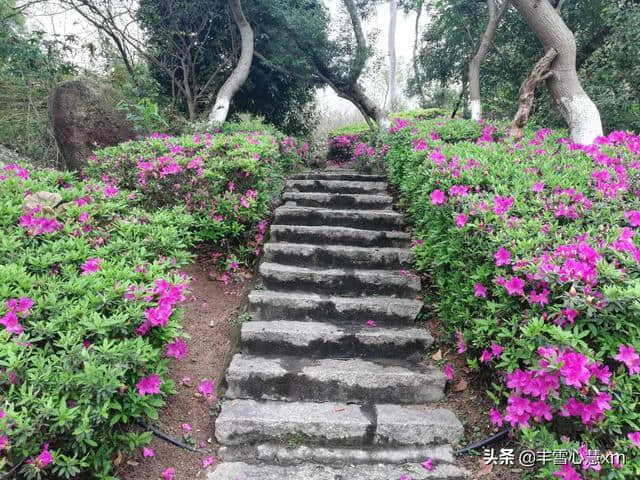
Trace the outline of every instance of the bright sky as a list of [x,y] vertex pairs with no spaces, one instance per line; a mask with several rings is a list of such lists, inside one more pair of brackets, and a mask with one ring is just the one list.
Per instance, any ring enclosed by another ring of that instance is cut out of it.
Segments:
[[[50,5],[39,5],[29,13],[29,28],[43,30],[50,35],[75,35],[78,39],[78,44],[83,45],[97,41],[95,29],[74,11]],[[374,74],[369,70],[361,80],[367,93],[381,105],[385,97],[387,85],[386,73],[389,6],[386,2],[378,6],[374,16],[365,22],[364,27],[367,33],[377,31],[375,50],[375,55],[384,60],[384,68]],[[399,90],[402,94],[411,64],[414,35],[415,12],[406,16],[402,10],[398,12],[396,36]],[[338,97],[331,89],[327,88],[318,93],[318,101],[324,116],[345,117],[348,121],[360,116],[356,108],[349,102]],[[86,66],[93,69],[100,68],[90,56],[87,49],[83,48],[74,53],[74,60],[77,64]],[[341,0],[323,0],[333,15],[337,14]],[[403,98],[404,103],[411,107],[413,101]]]

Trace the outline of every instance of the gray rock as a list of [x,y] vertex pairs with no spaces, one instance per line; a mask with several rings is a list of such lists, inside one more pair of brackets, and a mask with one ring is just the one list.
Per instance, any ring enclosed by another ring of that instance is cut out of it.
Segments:
[[345,268],[394,269],[409,268],[412,261],[412,254],[409,250],[400,248],[369,248],[339,245],[319,245],[284,243],[270,243],[265,244],[265,254],[264,259],[269,262],[307,267],[338,268]]
[[314,268],[309,268],[266,262],[262,262],[259,270],[265,286],[270,289],[277,290],[302,291],[323,294],[333,294],[343,296],[354,296],[375,295],[394,296],[406,298],[413,298],[420,293],[421,287],[419,277],[405,272],[388,270],[341,269],[337,268],[330,269]]
[[386,177],[382,175],[370,175],[357,173],[353,171],[333,171],[325,170],[327,171],[311,172],[294,174],[289,177],[290,180],[333,180],[354,181],[363,182],[367,181],[376,182],[382,182],[386,181]]
[[223,446],[218,449],[218,459],[227,462],[248,461],[255,463],[266,462],[287,465],[310,462],[334,466],[383,463],[392,464],[419,463],[430,457],[435,462],[454,463],[453,448],[447,445],[427,446],[363,447],[328,447],[316,445],[304,445],[294,446],[277,443],[260,443],[262,444],[235,446]]
[[272,242],[278,242],[300,244],[335,245],[380,248],[388,247],[401,248],[408,248],[410,237],[409,233],[398,231],[377,231],[343,227],[319,226],[273,225],[270,231]]
[[114,102],[115,93],[96,81],[88,78],[78,78],[63,82],[56,86],[50,97],[49,106],[54,135],[67,169],[81,170],[89,159],[93,150],[114,145],[135,138],[136,133],[133,127],[124,114],[116,110]]
[[371,210],[378,209],[389,210],[392,206],[392,197],[385,195],[351,194],[338,194],[324,193],[302,192],[285,192],[283,199],[288,207],[315,207],[339,209],[356,209]]
[[286,180],[286,188],[288,191],[309,192],[325,192],[351,194],[368,194],[385,193],[388,185],[384,182],[354,181],[332,180]]
[[442,443],[456,444],[464,432],[462,424],[450,410],[400,406],[391,404],[377,404],[376,408],[377,418],[377,427],[375,435],[375,442],[379,444],[397,444],[404,445]]
[[349,402],[383,402],[408,404],[427,403],[441,400],[444,395],[445,378],[440,369],[388,361],[381,363],[357,358],[341,359],[308,359],[297,357],[268,358],[241,354],[235,354],[227,371],[226,379],[229,387],[226,393],[227,398],[245,398],[292,401],[299,400]]
[[423,328],[373,328],[360,324],[347,324],[333,325],[328,323],[308,321],[290,321],[275,320],[271,321],[254,321],[243,323],[241,331],[242,349],[247,353],[262,355],[266,354],[297,355],[308,357],[352,356],[361,357],[396,358],[406,358],[413,355],[420,356],[433,342],[432,336]]
[[359,405],[337,403],[291,402],[259,402],[252,400],[235,400],[223,402],[221,413],[216,421],[216,437],[221,444],[234,445],[264,441],[275,441],[279,442],[298,441],[323,445],[357,445],[365,442],[372,423],[370,416]]
[[415,300],[390,297],[365,297],[361,298],[349,297],[325,296],[309,293],[288,293],[266,290],[259,290],[249,293],[249,299],[250,307],[256,320],[317,320],[330,321],[336,323],[345,321],[354,322],[366,322],[371,319],[381,326],[412,323],[416,318],[422,307],[422,302]]
[[322,226],[333,226],[352,227],[379,231],[383,230],[400,231],[404,225],[403,216],[391,210],[342,210],[308,207],[291,207],[286,205],[276,209],[274,224]]
[[207,480],[348,480],[397,480],[403,475],[408,475],[414,480],[466,480],[471,478],[470,473],[451,464],[439,464],[431,471],[427,471],[418,463],[414,464],[396,465],[381,464],[346,466],[337,468],[310,463],[292,466],[264,465],[255,465],[239,462],[229,463],[223,462],[207,474]]

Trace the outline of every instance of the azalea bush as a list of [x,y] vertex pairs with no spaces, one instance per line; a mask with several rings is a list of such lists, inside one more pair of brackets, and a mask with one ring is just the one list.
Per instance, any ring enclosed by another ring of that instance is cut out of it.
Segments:
[[[121,451],[140,447],[151,441],[149,432],[137,433],[129,425],[139,420],[156,420],[165,397],[176,390],[168,375],[169,361],[185,357],[188,347],[180,327],[181,303],[188,295],[188,282],[179,269],[193,260],[194,250],[204,242],[223,270],[220,280],[228,282],[243,261],[248,262],[256,255],[263,240],[274,199],[282,187],[284,172],[302,163],[308,151],[304,144],[275,133],[244,132],[240,127],[234,132],[176,137],[158,135],[97,152],[82,181],[72,174],[46,170],[29,170],[18,164],[0,166],[0,476],[30,479],[77,478],[112,479],[112,466]],[[201,396],[214,399],[214,385],[206,380],[197,387]]]
[[142,417],[157,418],[157,410],[163,403],[163,397],[175,388],[166,377],[168,358],[174,348],[182,343],[177,305],[185,296],[186,280],[175,270],[191,260],[194,219],[182,206],[151,212],[132,206],[128,192],[116,192],[101,182],[79,182],[67,173],[38,170],[28,171],[17,165],[7,165],[0,172],[0,388],[0,476],[11,473],[20,478],[72,478],[84,471],[92,471],[92,478],[108,478],[112,461],[120,447],[134,448],[149,441],[149,435],[130,432],[122,426]]
[[126,189],[134,193],[131,203],[147,209],[183,205],[195,220],[194,232],[198,242],[211,248],[221,270],[235,270],[238,265],[249,264],[259,253],[266,229],[266,221],[272,209],[274,200],[283,189],[285,173],[304,164],[310,156],[308,144],[270,131],[245,131],[242,124],[226,126],[227,133],[200,133],[177,137],[156,133],[142,140],[125,143],[96,152],[85,172],[89,178],[103,181],[114,189]]
[[[382,141],[387,150],[385,158],[391,181],[399,189],[400,201],[413,223],[416,267],[431,278],[430,302],[450,330],[471,368],[492,372],[489,395],[496,401],[490,420],[497,426],[508,426],[521,432],[520,440],[530,449],[575,449],[578,462],[563,466],[547,464],[528,474],[540,478],[637,478],[640,474],[640,411],[637,400],[640,389],[640,248],[635,238],[640,221],[640,136],[617,131],[589,146],[576,145],[566,138],[566,132],[531,131],[520,141],[504,140],[501,126],[443,118],[424,121],[396,119]],[[614,452],[626,456],[610,461]]]

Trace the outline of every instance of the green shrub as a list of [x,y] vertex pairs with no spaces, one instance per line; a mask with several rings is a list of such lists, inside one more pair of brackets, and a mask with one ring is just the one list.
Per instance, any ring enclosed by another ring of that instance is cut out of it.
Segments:
[[[186,281],[176,274],[176,269],[189,261],[194,219],[181,206],[149,213],[128,202],[127,192],[114,192],[102,183],[76,181],[68,174],[35,170],[28,173],[16,166],[7,166],[0,184],[0,321],[4,326],[0,332],[0,440],[6,442],[0,461],[0,475],[17,468],[19,478],[73,478],[83,471],[93,471],[92,478],[108,478],[112,460],[118,447],[134,448],[150,440],[149,435],[130,432],[123,426],[142,416],[154,419],[165,395],[173,391],[173,384],[166,376],[168,359],[163,356],[164,345],[181,335],[178,324],[180,313],[172,307],[180,296],[169,299],[159,290],[165,281],[174,286],[172,293],[181,292]],[[23,204],[26,193],[42,191],[61,195],[61,204],[54,209],[50,204],[31,209]],[[165,302],[166,327],[152,328],[144,335],[138,333],[148,311]],[[162,383],[159,395],[139,395],[135,385],[148,374],[158,374]],[[46,466],[33,463],[46,444],[53,458],[53,464]]]
[[143,140],[130,142],[96,152],[85,172],[90,178],[100,179],[121,188],[136,192],[130,203],[148,209],[176,206],[183,206],[194,218],[194,232],[198,241],[219,254],[221,268],[229,267],[229,251],[236,255],[231,261],[241,264],[250,262],[258,252],[265,233],[265,221],[270,214],[273,201],[280,194],[284,184],[284,173],[303,164],[309,152],[307,143],[299,145],[294,138],[256,131],[247,132],[238,127],[226,127],[230,132],[237,129],[237,133],[223,134],[198,133],[179,137],[155,134]]
[[[258,132],[227,134],[204,133],[180,137],[157,134],[140,141],[130,142],[97,152],[82,182],[71,174],[45,170],[28,171],[15,163],[0,169],[0,419],[0,477],[16,471],[19,478],[111,478],[112,463],[119,450],[136,448],[150,441],[150,433],[135,434],[128,425],[141,418],[156,419],[166,396],[174,392],[174,385],[167,375],[169,357],[179,357],[181,339],[179,302],[184,299],[187,280],[177,270],[192,260],[192,247],[203,242],[224,272],[219,279],[227,283],[242,262],[249,263],[261,249],[275,196],[281,192],[284,173],[302,162],[308,150],[291,138]],[[42,191],[34,198],[27,195]]]
[[[640,249],[633,237],[640,222],[640,137],[616,131],[591,147],[581,147],[561,138],[564,133],[541,130],[516,143],[496,140],[501,128],[455,120],[451,121],[397,122],[383,139],[388,149],[386,160],[391,181],[396,185],[414,228],[416,268],[430,276],[434,291],[430,300],[452,335],[457,332],[461,351],[468,342],[467,362],[472,368],[492,372],[493,387],[488,393],[497,402],[492,421],[520,428],[522,443],[535,450],[586,449],[626,454],[625,466],[602,465],[600,473],[575,466],[585,478],[632,479],[640,476],[640,410],[636,401],[640,386],[640,286]],[[539,478],[550,478],[560,467],[548,464],[534,473]]]

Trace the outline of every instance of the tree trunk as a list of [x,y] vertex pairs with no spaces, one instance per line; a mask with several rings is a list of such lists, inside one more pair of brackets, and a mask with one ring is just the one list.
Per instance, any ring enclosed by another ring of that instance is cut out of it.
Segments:
[[574,36],[548,0],[511,0],[514,6],[533,30],[547,52],[552,48],[559,52],[551,66],[553,73],[546,81],[551,94],[559,110],[563,116],[569,128],[572,140],[577,143],[587,145],[592,144],[595,138],[603,134],[601,119],[597,107],[582,88],[576,70],[576,44]]
[[469,64],[469,69],[468,73],[469,79],[469,105],[472,120],[480,120],[482,117],[482,109],[480,85],[480,67],[485,58],[490,46],[496,30],[509,4],[509,0],[504,0],[500,6],[496,5],[497,0],[487,0],[489,19],[484,33],[481,38],[475,53]]
[[397,66],[395,36],[396,38],[397,10],[397,0],[390,0],[390,18],[388,34],[388,38],[389,70],[388,74],[389,80],[389,112],[396,106],[398,96],[397,85]]
[[522,137],[522,131],[527,122],[534,102],[536,86],[552,76],[551,65],[557,55],[557,51],[552,47],[534,66],[531,73],[522,84],[519,90],[519,107],[509,128],[509,135],[513,138],[518,139]]
[[371,98],[367,96],[358,84],[355,84],[350,90],[350,96],[360,109],[366,113],[371,118],[375,119],[378,126],[381,129],[390,127],[390,122],[387,114],[384,109],[378,106]]
[[420,101],[420,106],[423,107],[426,105],[426,100],[422,83],[419,64],[418,54],[419,32],[419,25],[423,7],[424,0],[418,0],[416,7],[417,11],[414,29],[413,59],[413,66],[416,84]]
[[242,10],[241,0],[229,0],[229,4],[233,18],[239,29],[241,37],[241,53],[239,61],[232,73],[219,90],[214,106],[209,116],[208,126],[212,126],[221,125],[226,121],[232,99],[235,94],[242,86],[248,77],[252,63],[254,46],[254,33]]

